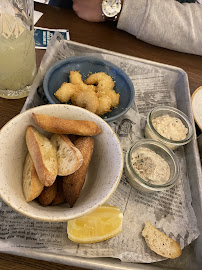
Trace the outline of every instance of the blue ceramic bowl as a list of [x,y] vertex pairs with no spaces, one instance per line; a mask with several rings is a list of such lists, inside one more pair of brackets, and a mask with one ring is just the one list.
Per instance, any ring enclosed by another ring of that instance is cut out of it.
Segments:
[[59,61],[50,68],[47,72],[44,78],[43,85],[44,91],[49,103],[54,104],[58,104],[62,103],[53,95],[59,89],[63,82],[68,82],[69,75],[72,70],[76,71],[80,71],[82,75],[82,79],[85,80],[89,74],[89,73],[104,72],[112,77],[115,83],[114,91],[120,94],[120,98],[118,107],[107,113],[101,117],[108,122],[113,121],[127,112],[131,106],[134,98],[134,87],[132,82],[126,73],[118,67],[108,61],[103,60],[98,58],[86,56],[74,56]]

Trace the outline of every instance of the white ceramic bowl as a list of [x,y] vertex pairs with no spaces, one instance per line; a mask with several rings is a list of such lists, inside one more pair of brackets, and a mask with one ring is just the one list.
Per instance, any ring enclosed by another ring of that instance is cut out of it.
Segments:
[[[0,131],[0,154],[1,166],[0,196],[7,204],[15,210],[28,217],[44,221],[58,222],[65,221],[79,217],[92,211],[105,202],[116,189],[122,176],[124,159],[122,149],[118,138],[109,125],[100,117],[82,108],[70,105],[56,104],[41,106],[28,110],[18,115],[8,122]],[[32,118],[32,112],[50,115],[63,118],[72,119],[87,120],[94,121],[102,130],[101,134],[94,136],[95,142],[93,156],[88,171],[86,180],[78,200],[73,208],[69,208],[67,204],[63,204],[56,206],[43,207],[35,200],[28,203],[25,201],[22,189],[22,177],[23,165],[27,150],[25,139],[25,133],[28,125],[32,125],[45,134],[47,134],[35,124]]]

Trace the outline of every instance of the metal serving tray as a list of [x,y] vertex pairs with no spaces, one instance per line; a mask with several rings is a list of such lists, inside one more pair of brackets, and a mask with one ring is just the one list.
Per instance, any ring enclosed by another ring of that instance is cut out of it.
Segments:
[[[110,270],[121,269],[125,270],[134,269],[148,269],[152,270],[159,269],[195,269],[197,270],[202,269],[202,247],[202,180],[201,167],[196,137],[188,144],[184,147],[187,158],[187,170],[190,181],[190,185],[192,196],[192,203],[197,219],[199,229],[201,234],[193,243],[184,249],[182,254],[179,259],[171,260],[167,260],[163,262],[148,264],[128,263],[124,263],[117,259],[109,258],[85,258],[62,255],[58,255],[53,253],[44,253],[39,251],[16,249],[10,249],[5,252],[7,253],[53,262],[90,269],[105,269]],[[119,57],[123,57],[132,61],[140,67],[142,65],[143,71],[145,66],[162,70],[164,73],[173,74],[175,82],[174,85],[175,94],[177,102],[177,107],[185,113],[186,113],[191,120],[194,127],[194,122],[191,109],[190,96],[190,92],[187,74],[180,68],[129,56],[98,48],[74,42],[72,44],[83,50],[85,47],[87,51],[92,51],[114,55]],[[197,256],[198,263],[195,261]],[[189,157],[191,152],[191,158]]]

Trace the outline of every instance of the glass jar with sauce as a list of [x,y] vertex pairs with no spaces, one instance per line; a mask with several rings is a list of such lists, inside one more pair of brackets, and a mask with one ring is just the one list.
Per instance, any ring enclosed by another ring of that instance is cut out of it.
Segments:
[[134,143],[127,152],[126,157],[126,165],[125,170],[127,178],[130,184],[135,188],[141,191],[146,192],[152,192],[165,190],[170,188],[174,186],[177,182],[179,178],[179,172],[180,172],[178,159],[177,158],[173,151],[160,142],[155,140],[147,139],[143,139]]
[[192,124],[190,120],[184,113],[177,109],[172,107],[166,106],[160,106],[154,108],[148,113],[146,125],[145,130],[145,137],[160,141],[168,147],[173,150],[180,146],[184,145],[190,142],[193,136],[193,129]]

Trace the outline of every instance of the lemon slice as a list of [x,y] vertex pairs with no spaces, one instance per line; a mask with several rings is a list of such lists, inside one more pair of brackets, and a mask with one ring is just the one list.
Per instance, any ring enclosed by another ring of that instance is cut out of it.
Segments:
[[91,243],[100,242],[113,237],[121,232],[122,226],[123,215],[118,207],[106,205],[98,208],[91,213],[82,217],[72,220],[68,221],[67,225],[67,229],[68,237],[71,241],[78,243]]
[[202,131],[202,85],[201,87],[197,88],[192,95],[192,99],[191,97],[192,103],[192,107],[194,118],[197,124]]

